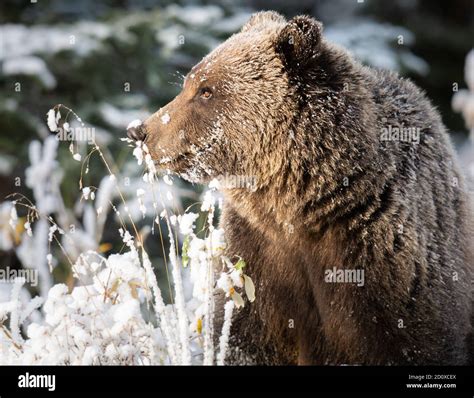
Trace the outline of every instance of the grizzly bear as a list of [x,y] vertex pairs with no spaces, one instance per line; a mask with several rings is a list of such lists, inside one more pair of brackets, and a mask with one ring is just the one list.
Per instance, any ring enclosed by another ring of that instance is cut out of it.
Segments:
[[[236,364],[299,364],[434,365],[467,364],[471,348],[473,259],[472,255],[472,212],[454,152],[438,112],[418,87],[394,73],[370,68],[357,62],[347,51],[323,39],[321,23],[305,15],[288,20],[274,11],[254,14],[239,33],[232,36],[191,69],[184,82],[181,94],[128,134],[136,139],[145,139],[154,160],[161,167],[171,170],[192,182],[204,183],[221,176],[244,176],[254,180],[252,190],[244,185],[222,187],[224,206],[220,222],[226,233],[228,257],[245,259],[246,271],[256,284],[256,300],[235,314],[231,334],[231,349],[226,361]],[[216,331],[222,317],[218,313]]]

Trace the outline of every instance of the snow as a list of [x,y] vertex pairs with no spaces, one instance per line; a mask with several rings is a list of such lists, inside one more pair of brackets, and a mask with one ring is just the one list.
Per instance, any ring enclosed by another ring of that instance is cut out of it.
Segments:
[[2,72],[5,76],[12,75],[12,76],[23,75],[36,76],[46,89],[51,89],[55,88],[57,83],[55,78],[49,70],[45,62],[39,57],[31,55],[27,55],[4,60]]
[[455,93],[452,99],[452,106],[453,110],[462,114],[467,128],[471,129],[471,138],[474,139],[474,48],[466,55],[465,72],[465,78],[468,88],[466,89],[462,89]]
[[243,25],[249,20],[252,13],[243,11],[235,14],[227,18],[220,19],[216,22],[211,25],[211,29],[216,32],[230,34],[240,30]]
[[465,64],[465,82],[466,80],[467,85],[471,91],[474,91],[474,49],[473,49],[467,54]]
[[53,257],[51,253],[48,253],[46,257],[47,259],[48,265],[50,272],[52,272],[53,266]]
[[[370,20],[360,18],[355,24],[353,19],[349,22],[346,21],[328,26],[325,30],[325,36],[328,40],[340,45],[350,50],[355,57],[375,67],[394,70],[399,70],[401,65],[422,75],[426,75],[429,70],[429,65],[422,59],[416,56],[408,50],[408,46],[414,42],[414,35],[408,30],[403,27],[380,23]],[[397,39],[400,35],[404,38],[404,46],[397,45]]]
[[219,7],[214,5],[202,6],[179,6],[174,4],[167,7],[166,11],[168,15],[186,23],[187,24],[193,26],[207,26],[219,20],[223,17],[223,10]]
[[142,125],[144,123],[139,119],[135,119],[128,124],[127,129],[127,130],[132,128],[136,128]]
[[10,210],[10,215],[9,224],[12,229],[15,229],[17,224],[18,218],[16,207],[13,205],[11,205]]
[[162,164],[170,163],[172,160],[172,158],[170,157],[162,157],[164,158],[160,159],[159,163]]
[[145,204],[144,206],[143,197],[144,197],[146,193],[144,189],[140,188],[138,188],[136,194],[139,206],[139,209],[142,215],[142,218],[145,218],[147,213],[147,210]]
[[194,228],[194,223],[200,215],[198,214],[190,212],[182,215],[180,215],[178,220],[180,228],[180,232],[184,235],[188,235],[192,233]]
[[133,249],[134,247],[134,239],[128,230],[123,230],[121,227],[119,230],[120,236],[121,236],[123,241],[129,248]]
[[8,155],[4,154],[0,154],[0,175],[8,176],[12,171],[15,163],[15,157]]
[[104,176],[102,179],[96,192],[95,207],[97,215],[96,220],[96,235],[101,236],[104,228],[107,217],[108,212],[111,207],[111,203],[114,197],[116,186],[116,180],[113,175],[108,176]]
[[174,51],[178,49],[180,44],[179,41],[179,37],[185,33],[185,30],[176,25],[172,25],[161,29],[156,33],[156,38],[162,45],[166,50],[170,51]]
[[68,293],[68,289],[66,285],[64,284],[55,284],[49,291],[48,295],[48,299],[53,300],[57,300],[62,298]]
[[229,340],[232,316],[235,305],[234,301],[230,300],[225,303],[224,308],[224,320],[220,337],[219,342],[220,351],[219,351],[217,359],[217,365],[225,365],[225,359],[228,348],[228,344]]
[[211,180],[208,185],[211,190],[217,190],[219,189],[221,184],[217,178],[215,178]]
[[[141,178],[131,178],[129,186],[120,185],[120,188],[127,199],[129,210],[129,214],[134,221],[137,221],[143,218],[143,214],[140,209],[140,202],[136,195],[137,189],[142,189],[146,192],[141,198],[141,202],[146,209],[146,216],[155,218],[157,209],[156,198],[153,194],[153,189],[150,189],[150,185],[148,182],[144,182]],[[156,190],[156,192],[165,192],[170,189],[175,200],[173,205],[181,207],[182,198],[189,197],[196,201],[197,197],[196,193],[188,188],[177,185],[170,186],[164,182],[164,179],[158,179],[153,183]],[[124,210],[124,206],[122,203],[118,208],[122,213]]]
[[56,113],[54,109],[50,109],[47,114],[47,124],[51,132],[56,132],[58,128],[56,121]]
[[234,270],[229,274],[230,278],[232,281],[233,285],[239,287],[243,287],[242,275],[242,271],[240,270]]
[[[208,346],[212,340],[208,328],[210,313],[206,311],[213,296],[208,289],[209,266],[220,259],[225,243],[223,230],[215,229],[203,240],[193,235],[194,224],[198,216],[195,212],[178,216],[181,232],[192,234],[191,247],[189,251],[191,262],[191,278],[195,281],[194,294],[185,301],[182,289],[177,290],[174,305],[165,305],[147,253],[143,250],[141,260],[132,235],[126,230],[120,228],[120,234],[129,251],[121,254],[111,254],[107,259],[91,252],[81,254],[73,267],[77,281],[92,281],[70,289],[64,284],[57,284],[50,288],[43,305],[44,317],[28,325],[25,341],[20,336],[20,324],[44,302],[39,296],[25,305],[18,301],[21,285],[12,292],[10,302],[0,304],[0,313],[11,315],[10,329],[15,340],[0,336],[1,364],[40,364],[47,365],[70,364],[76,365],[97,364],[186,364],[202,362],[203,349],[195,337],[202,334]],[[225,306],[225,320],[217,356],[218,363],[223,363],[226,354],[233,308],[243,304],[240,294],[233,292],[237,304],[229,300]],[[237,270],[227,259],[226,265],[227,273],[220,276],[219,281],[226,279],[228,284],[217,283],[216,288],[225,288],[227,292],[238,287],[234,284],[235,274],[242,278],[242,269]],[[152,301],[160,325],[156,326],[144,319],[140,303]],[[171,244],[169,256],[174,268],[173,279],[176,286],[177,276],[176,271],[182,271],[172,254],[176,251]],[[213,345],[204,347],[204,363],[214,363]],[[197,330],[196,323],[199,318],[204,325],[203,330]],[[101,258],[101,261],[90,261],[91,256]],[[179,333],[173,333],[173,328],[178,328]],[[170,232],[171,243],[175,239]],[[182,311],[177,310],[181,304]]]
[[119,108],[109,103],[103,103],[98,106],[99,112],[104,121],[110,125],[118,129],[127,129],[130,124],[130,120],[132,120],[132,123],[137,123],[138,120],[143,120],[147,119],[151,115],[147,112],[142,110],[134,110]]
[[28,236],[32,237],[33,235],[31,228],[31,223],[29,222],[25,222],[24,225],[24,227],[26,231]]
[[166,183],[164,184],[171,185],[169,186],[173,185],[173,182],[170,176],[168,175],[164,175],[163,177],[163,181]]
[[53,224],[50,228],[49,226],[48,241],[51,242],[52,242],[54,234],[58,229],[56,224]]
[[[14,242],[14,238],[12,224],[14,224],[18,217],[17,216],[16,210],[11,201],[6,201],[1,203],[0,204],[0,250],[8,251],[13,248]],[[12,214],[16,219],[16,220],[12,222]]]
[[136,146],[133,151],[133,157],[134,155],[137,160],[139,166],[140,165],[143,163],[143,151],[141,147],[141,143],[142,142],[138,141]]
[[137,300],[129,300],[125,302],[117,305],[114,312],[113,317],[115,322],[119,323],[120,326],[124,325],[132,319],[136,317],[136,318],[140,318],[141,316],[140,312],[139,303]]
[[178,222],[178,216],[174,214],[169,217],[171,225],[175,226]]
[[[36,25],[30,27],[18,24],[5,24],[0,26],[0,37],[2,37],[2,43],[3,49],[0,53],[0,61],[10,58],[15,58],[35,54],[52,54],[66,50],[74,51],[77,55],[82,56],[88,55],[92,51],[97,49],[102,45],[101,41],[112,35],[112,28],[100,22],[82,21],[75,24],[64,25],[60,27],[56,26]],[[75,40],[71,41],[72,36]]]
[[83,57],[100,48],[103,44],[104,39],[111,36],[113,28],[101,23],[88,21],[82,21],[77,23],[58,26],[40,25],[27,26],[19,24],[6,24],[0,25],[0,36],[2,40],[2,49],[0,53],[0,61],[3,65],[2,71],[4,75],[27,75],[36,77],[46,89],[52,89],[56,87],[57,81],[41,57],[57,53],[61,51],[73,51],[77,57]]
[[216,283],[217,287],[225,292],[226,292],[226,296],[229,296],[230,294],[231,289],[232,285],[232,281],[228,274],[224,273],[222,273]]
[[63,175],[62,171],[58,166],[56,159],[57,150],[58,146],[58,142],[54,136],[50,136],[45,140],[42,146],[39,141],[32,141],[29,147],[29,153],[31,164],[25,171],[26,179],[26,185],[33,190],[34,195],[38,209],[45,214],[52,213],[56,208],[58,204],[58,187]]
[[83,196],[84,200],[88,200],[90,197],[90,199],[94,199],[95,196],[93,191],[92,191],[90,187],[84,187],[82,190],[82,198]]
[[215,203],[215,199],[211,191],[207,191],[204,195],[203,202],[201,206],[201,211],[208,211],[213,207]]
[[452,107],[454,111],[461,113],[464,119],[466,127],[470,130],[468,141],[460,148],[459,156],[466,175],[466,181],[472,195],[474,192],[474,50],[472,50],[466,55],[465,70],[465,81],[467,85],[467,89],[461,89],[455,93],[452,99]]
[[169,123],[170,119],[170,116],[168,112],[166,112],[166,113],[162,115],[160,119],[162,123],[163,124],[165,125]]
[[[214,291],[224,286],[215,283],[212,268],[220,263],[228,281],[226,288],[231,294],[225,308],[226,318],[217,354],[218,361],[224,361],[233,309],[243,304],[243,298],[235,289],[242,289],[243,272],[223,257],[226,245],[224,231],[213,226],[215,200],[210,193],[205,195],[206,225],[202,239],[194,234],[195,224],[200,214],[188,212],[176,213],[179,232],[189,240],[189,268],[182,267],[174,229],[170,225],[172,218],[161,197],[162,192],[176,204],[185,190],[167,174],[159,178],[147,146],[141,142],[125,144],[132,147],[134,156],[146,167],[146,185],[137,176],[123,192],[126,202],[119,205],[114,201],[123,185],[122,170],[103,176],[99,186],[82,186],[74,209],[66,209],[61,194],[62,170],[56,159],[59,142],[51,135],[42,143],[34,140],[29,147],[31,165],[26,170],[27,184],[32,190],[40,218],[21,220],[25,227],[20,246],[14,248],[10,223],[15,227],[19,220],[14,204],[10,202],[0,204],[1,232],[1,243],[13,248],[24,267],[38,270],[41,297],[30,298],[20,279],[8,299],[0,288],[0,315],[11,317],[7,328],[11,336],[0,334],[0,364],[54,365],[117,364],[213,364],[216,360],[212,331],[215,301]],[[136,237],[126,217],[120,218],[122,222],[118,232],[124,244],[120,252],[105,257],[99,252],[105,220],[112,209],[119,218],[120,210],[131,217],[131,211],[155,217],[159,212],[167,225],[169,249],[168,256],[172,274],[173,304],[165,304],[152,264],[142,241],[148,233],[145,225]],[[64,250],[71,264],[73,283],[52,285],[51,269],[63,259],[55,257]],[[47,113],[51,127],[56,128],[60,115],[59,106]],[[161,190],[159,205],[154,195],[154,189]],[[56,244],[56,238],[61,245],[60,251]],[[150,204],[151,214],[144,204]],[[37,311],[42,304],[42,312]]]

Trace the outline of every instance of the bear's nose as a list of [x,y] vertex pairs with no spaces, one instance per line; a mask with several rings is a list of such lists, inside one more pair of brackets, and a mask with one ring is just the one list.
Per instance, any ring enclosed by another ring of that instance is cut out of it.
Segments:
[[142,125],[137,125],[139,126],[132,126],[128,127],[127,132],[127,136],[131,139],[132,139],[136,141],[144,141],[144,140],[146,136],[146,132]]

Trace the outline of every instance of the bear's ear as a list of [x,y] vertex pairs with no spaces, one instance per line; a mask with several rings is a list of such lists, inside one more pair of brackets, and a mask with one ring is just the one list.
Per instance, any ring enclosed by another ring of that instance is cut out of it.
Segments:
[[241,32],[247,32],[253,30],[259,30],[263,28],[269,24],[267,23],[286,23],[286,19],[278,13],[273,11],[264,11],[258,12],[253,14],[247,23],[242,27]]
[[318,52],[320,46],[323,27],[320,22],[308,16],[296,16],[287,23],[278,36],[275,45],[276,51],[281,57],[286,67],[303,66],[308,61]]

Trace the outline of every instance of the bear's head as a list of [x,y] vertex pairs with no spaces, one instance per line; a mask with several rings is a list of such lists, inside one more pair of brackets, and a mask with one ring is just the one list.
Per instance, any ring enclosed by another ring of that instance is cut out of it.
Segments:
[[[182,90],[177,97],[146,120],[141,129],[153,159],[160,168],[168,169],[193,182],[204,182],[227,175],[245,176],[256,178],[259,185],[276,172],[285,156],[285,149],[291,141],[291,117],[298,112],[299,102],[300,77],[305,74],[305,68],[317,55],[321,45],[321,24],[310,17],[300,16],[288,21],[275,12],[261,12],[253,15],[240,32],[229,38],[194,67],[185,78]],[[131,135],[138,136],[134,130]]]

